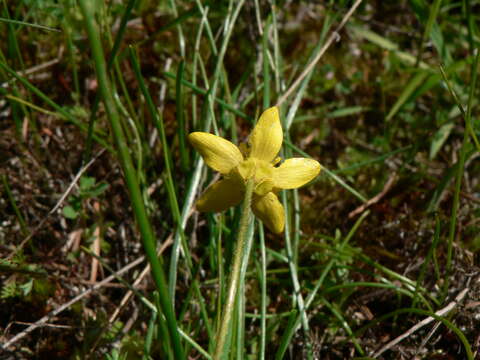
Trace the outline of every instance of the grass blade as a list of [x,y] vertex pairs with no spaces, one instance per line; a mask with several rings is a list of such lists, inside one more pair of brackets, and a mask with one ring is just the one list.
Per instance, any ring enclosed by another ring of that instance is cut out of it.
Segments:
[[133,164],[130,155],[129,150],[126,144],[119,117],[110,88],[105,59],[103,52],[97,27],[94,22],[94,17],[93,10],[94,2],[87,0],[78,0],[83,14],[86,28],[90,42],[95,63],[97,75],[101,93],[114,136],[119,158],[123,169],[126,182],[130,195],[131,202],[142,237],[144,248],[152,270],[152,274],[156,284],[159,295],[159,301],[166,320],[174,354],[177,359],[185,359],[178,331],[173,307],[169,295],[166,281],[162,266],[159,259],[156,254],[155,237],[146,211]]

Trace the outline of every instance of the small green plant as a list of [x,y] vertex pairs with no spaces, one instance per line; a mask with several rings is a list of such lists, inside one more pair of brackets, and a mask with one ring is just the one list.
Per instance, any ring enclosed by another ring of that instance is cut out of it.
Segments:
[[114,349],[109,353],[111,354],[106,354],[106,360],[126,360],[128,355],[128,354],[125,353],[123,354],[118,351],[120,350]]
[[38,289],[41,294],[43,290],[41,277],[45,277],[46,273],[39,265],[26,263],[24,257],[22,255],[14,257],[12,260],[4,259],[0,259],[0,270],[2,273],[11,274],[4,283],[0,291],[0,299],[6,299],[15,297],[26,298],[30,296],[32,292]]
[[101,182],[97,183],[95,178],[87,176],[82,176],[79,181],[79,185],[78,194],[72,195],[67,199],[68,205],[64,206],[63,210],[63,214],[65,218],[73,220],[78,218],[82,211],[83,203],[87,200],[91,199],[96,198],[105,192],[108,188],[108,184]]

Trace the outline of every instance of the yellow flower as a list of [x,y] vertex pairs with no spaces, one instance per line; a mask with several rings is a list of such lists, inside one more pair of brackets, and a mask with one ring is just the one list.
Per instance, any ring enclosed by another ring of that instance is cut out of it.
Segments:
[[203,132],[196,132],[189,134],[189,141],[201,155],[208,166],[222,174],[223,178],[210,186],[196,203],[197,210],[204,212],[220,212],[240,203],[244,196],[246,180],[253,178],[254,182],[254,187],[252,199],[252,209],[255,215],[274,233],[279,233],[283,231],[285,223],[285,216],[283,207],[276,194],[282,189],[292,189],[297,188],[307,183],[317,176],[321,168],[319,163],[313,159],[303,158],[290,158],[278,166],[281,159],[277,156],[282,145],[283,135],[277,107],[272,107],[263,112],[248,141],[248,146],[238,147],[229,141],[215,135]]

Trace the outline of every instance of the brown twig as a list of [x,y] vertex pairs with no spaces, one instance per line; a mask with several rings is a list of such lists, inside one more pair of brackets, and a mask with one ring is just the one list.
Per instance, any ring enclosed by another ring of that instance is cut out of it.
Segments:
[[[436,318],[429,316],[417,324],[412,327],[404,333],[386,344],[382,348],[372,355],[373,358],[376,358],[386,351],[390,349],[399,343],[403,340],[411,335],[418,330],[434,321]],[[442,316],[448,313],[452,310],[464,299],[470,289],[467,287],[460,292],[453,301],[448,304],[447,306],[435,312],[435,315]]]
[[103,148],[99,153],[88,162],[85,166],[80,169],[74,178],[60,198],[55,205],[49,212],[40,222],[30,233],[15,249],[7,258],[8,259],[12,258],[18,251],[22,249],[25,245],[44,225],[51,215],[55,213],[69,195],[81,177],[88,169],[105,151]]
[[334,41],[339,41],[340,37],[339,33],[353,14],[362,1],[363,0],[357,0],[347,13],[346,13],[338,27],[333,31],[327,40],[324,45],[314,59],[308,64],[304,70],[300,75],[284,94],[278,99],[276,106],[280,106],[291,94],[300,84],[304,79],[312,70],[316,65],[321,58]]
[[[119,305],[109,319],[109,323],[111,326],[118,316],[121,311],[131,298],[135,292],[131,289],[129,289],[122,299]],[[150,269],[150,265],[148,263],[134,282],[132,286],[133,288],[137,288],[142,281],[144,280],[145,276],[149,273]],[[161,248],[159,249],[158,254],[159,256],[165,249],[165,248],[173,243],[172,237],[174,236],[170,235]]]
[[[94,239],[92,246],[92,251],[95,255],[100,256],[101,248],[101,233],[100,226],[97,226],[94,231],[93,233]],[[96,282],[97,278],[97,276],[100,264],[97,258],[93,257],[92,259],[90,275],[90,281],[92,282]]]
[[8,341],[1,345],[1,348],[6,350],[15,343],[36,329],[45,326],[50,319],[62,312],[78,301],[87,296],[94,291],[100,288],[104,285],[110,282],[144,261],[146,257],[142,256],[141,257],[128,264],[124,267],[118,271],[104,279],[103,281],[99,282],[90,288],[75,297],[66,303],[62,305],[56,309],[52,311],[31,325],[21,332],[16,335]]
[[397,178],[396,173],[393,173],[388,180],[384,186],[381,192],[372,198],[368,200],[368,201],[349,213],[347,218],[352,218],[366,210],[367,208],[376,203],[380,201],[392,187],[396,179]]

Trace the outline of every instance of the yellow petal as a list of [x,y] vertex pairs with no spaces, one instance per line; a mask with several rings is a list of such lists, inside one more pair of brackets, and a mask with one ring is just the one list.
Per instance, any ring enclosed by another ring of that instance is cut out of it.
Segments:
[[254,213],[264,224],[271,231],[275,233],[279,233],[283,231],[285,224],[285,217],[284,210],[282,205],[279,201],[277,197],[273,192],[269,192],[264,196],[253,199],[252,205],[252,209]]
[[236,181],[231,179],[222,179],[209,187],[196,203],[196,209],[201,212],[220,212],[225,210],[240,203],[244,195],[244,187]]
[[229,141],[213,134],[202,132],[194,132],[189,134],[188,138],[190,142],[201,155],[208,166],[217,171],[223,174],[227,174],[243,160],[243,157],[238,147]]
[[292,158],[287,160],[277,168],[274,168],[274,181],[275,187],[282,189],[290,189],[297,188],[307,183],[317,176],[321,170],[321,166],[316,160],[305,158]]
[[276,156],[280,150],[283,138],[283,133],[280,121],[277,107],[271,107],[263,112],[250,137],[251,151],[250,156],[264,161],[271,162]]

